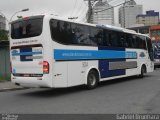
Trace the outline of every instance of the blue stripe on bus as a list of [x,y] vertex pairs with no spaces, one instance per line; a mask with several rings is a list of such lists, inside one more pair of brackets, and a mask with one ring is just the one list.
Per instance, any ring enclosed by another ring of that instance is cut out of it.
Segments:
[[22,52],[18,53],[13,53],[12,56],[16,56],[25,55],[31,55],[42,54],[42,52]]
[[[124,57],[121,59],[104,60],[100,60],[98,61],[98,65],[100,73],[101,78],[104,78],[117,76],[124,75],[126,74],[126,70],[125,69],[117,70],[109,70],[109,62],[115,62],[126,61],[126,58],[133,58],[137,58],[137,53],[135,52],[127,52],[126,53],[125,48],[120,48],[104,47],[98,47],[99,50],[103,50],[104,51],[108,50],[119,51],[124,52],[126,54],[125,57]],[[130,57],[129,56],[129,54],[131,54]],[[113,52],[112,54],[114,54]]]
[[116,59],[114,60],[99,60],[99,65],[98,63],[99,67],[98,65],[99,69],[101,78],[113,77],[116,76],[125,75],[126,74],[126,70],[124,69],[117,70],[119,69],[115,70],[109,70],[109,62],[116,62],[125,61],[125,59]]
[[29,47],[25,48],[20,48],[20,53],[14,53],[18,55],[16,56],[20,56],[20,60],[23,61],[34,61],[31,59],[25,59],[28,57],[32,57],[32,54],[25,54],[28,53],[32,53],[32,48],[27,48]]
[[85,60],[100,59],[120,59],[124,58],[128,59],[128,58],[132,59],[136,59],[137,57],[137,53],[133,51],[134,52],[128,52],[116,50],[74,50],[58,49],[54,49],[54,59],[57,60]]

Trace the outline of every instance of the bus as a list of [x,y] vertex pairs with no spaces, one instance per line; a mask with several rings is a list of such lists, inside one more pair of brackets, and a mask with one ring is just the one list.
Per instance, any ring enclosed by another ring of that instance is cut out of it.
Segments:
[[86,85],[87,89],[92,89],[96,87],[98,83],[102,81],[115,79],[124,77],[133,76],[138,76],[143,77],[145,73],[151,72],[154,70],[153,59],[153,52],[152,48],[151,39],[146,36],[129,30],[108,25],[96,25],[87,23],[75,22],[68,20],[63,19],[59,17],[51,15],[37,15],[39,16],[34,16],[22,18],[11,22],[11,34],[10,47],[11,69],[11,79],[13,83],[26,87],[40,87],[59,88],[63,88],[81,85]]
[[160,66],[160,25],[153,25],[155,26],[151,26],[150,29],[150,36],[152,41],[154,53],[154,63],[155,67],[156,67]]

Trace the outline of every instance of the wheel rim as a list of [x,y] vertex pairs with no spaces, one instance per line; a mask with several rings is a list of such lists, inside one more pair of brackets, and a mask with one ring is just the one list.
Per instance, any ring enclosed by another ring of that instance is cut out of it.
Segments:
[[94,86],[96,83],[96,76],[94,74],[90,74],[88,79],[91,86]]

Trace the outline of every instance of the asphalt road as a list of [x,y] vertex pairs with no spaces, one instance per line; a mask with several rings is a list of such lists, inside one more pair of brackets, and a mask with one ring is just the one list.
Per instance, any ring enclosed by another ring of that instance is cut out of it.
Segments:
[[29,114],[33,113],[36,114],[51,114],[62,113],[60,114],[67,113],[77,113],[84,114],[82,113],[104,114],[115,113],[113,114],[122,113],[160,113],[160,69],[158,69],[152,73],[148,74],[145,78],[141,79],[135,77],[115,80],[111,81],[104,82],[99,85],[99,87],[93,90],[85,90],[84,87],[78,87],[63,89],[34,89],[20,90],[14,91],[0,92],[0,113],[17,113],[24,114],[22,113]]

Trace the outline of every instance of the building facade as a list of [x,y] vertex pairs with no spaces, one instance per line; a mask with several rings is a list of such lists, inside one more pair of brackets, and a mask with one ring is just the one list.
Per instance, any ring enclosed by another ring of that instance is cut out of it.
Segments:
[[150,26],[140,26],[138,27],[132,27],[128,28],[128,29],[136,31],[138,33],[149,35],[150,30],[149,32]]
[[[100,0],[94,4],[92,10],[91,23],[96,24],[103,24],[114,25],[114,8],[110,5],[109,5],[107,1],[104,1]],[[103,9],[107,9],[109,10],[105,10]],[[101,11],[100,13],[97,11]],[[103,10],[105,11],[102,11],[100,10]]]
[[160,25],[154,25],[150,27],[150,34],[151,40],[156,42],[160,42]]
[[0,30],[6,30],[6,21],[5,16],[4,18],[1,14],[0,17]]
[[121,25],[121,27],[128,28],[133,25],[136,24],[136,19],[137,15],[142,14],[143,10],[142,9],[142,5],[137,5],[135,1],[133,0],[128,0],[130,1],[126,1],[126,3],[122,5],[119,9],[119,22]]
[[149,10],[151,11],[146,11],[146,14],[141,14],[137,15],[136,19],[136,23],[139,24],[144,24],[144,26],[151,25],[155,25],[159,24],[159,12],[155,12],[154,10]]

